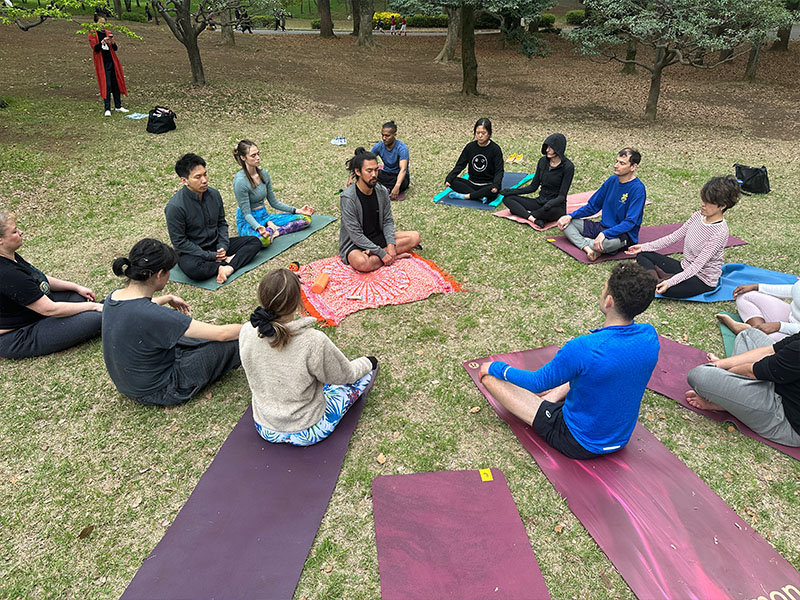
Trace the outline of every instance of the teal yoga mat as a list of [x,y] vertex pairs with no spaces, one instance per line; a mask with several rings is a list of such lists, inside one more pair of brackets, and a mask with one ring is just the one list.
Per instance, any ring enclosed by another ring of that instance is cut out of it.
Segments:
[[187,284],[209,290],[215,290],[230,283],[242,275],[252,270],[318,231],[337,220],[336,217],[314,214],[309,228],[276,238],[268,247],[260,251],[251,262],[234,272],[224,284],[218,284],[214,277],[204,281],[198,281],[191,279],[177,265],[170,271],[170,281]]
[[[433,200],[434,202],[470,208],[489,209],[499,206],[504,196],[499,195],[493,202],[484,204],[479,201],[473,200],[452,200],[446,197],[452,191],[449,187],[434,196]],[[509,188],[514,189],[521,187],[525,185],[535,178],[535,174],[528,174],[513,172],[505,172],[502,185]],[[461,178],[468,179],[468,174],[466,172]]]
[[[726,326],[720,321],[719,325],[723,342],[726,357],[729,357],[733,355],[734,342],[736,335]],[[743,322],[737,313],[724,312],[720,314],[725,314],[731,317],[735,322]]]

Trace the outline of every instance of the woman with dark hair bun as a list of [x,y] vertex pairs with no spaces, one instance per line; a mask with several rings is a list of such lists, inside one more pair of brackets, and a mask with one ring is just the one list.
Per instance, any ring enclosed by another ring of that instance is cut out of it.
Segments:
[[[102,326],[104,360],[111,379],[119,391],[140,404],[168,406],[180,404],[189,400],[203,388],[240,364],[238,349],[239,324],[217,326],[194,320],[189,315],[189,305],[176,295],[153,296],[167,285],[171,268],[177,264],[177,254],[171,247],[157,240],[147,238],[136,243],[128,256],[115,259],[112,267],[115,275],[127,278],[128,285],[109,294],[105,301]],[[167,304],[176,310],[167,309]]]
[[[492,125],[490,119],[482,118],[475,123],[473,130],[476,139],[465,146],[453,170],[447,175],[445,185],[453,190],[447,195],[452,199],[470,199],[490,202],[496,198],[502,186],[504,171],[503,155],[500,146],[491,140],[492,132]],[[468,171],[469,178],[465,179],[458,177],[466,167]]]
[[[701,189],[701,207],[674,233],[650,242],[631,246],[625,253],[637,255],[637,262],[656,277],[659,282],[655,292],[670,298],[685,298],[713,291],[718,284],[722,271],[724,249],[729,235],[729,229],[723,214],[737,203],[741,190],[736,178],[729,176],[711,178]],[[679,261],[655,251],[664,248],[682,239],[684,240],[683,259]]]
[[17,224],[16,215],[0,208],[0,318],[0,358],[19,359],[51,354],[76,345],[85,340],[95,337],[100,333],[102,304],[96,302],[95,294],[91,289],[46,275],[28,263],[17,253],[23,242],[23,234]]

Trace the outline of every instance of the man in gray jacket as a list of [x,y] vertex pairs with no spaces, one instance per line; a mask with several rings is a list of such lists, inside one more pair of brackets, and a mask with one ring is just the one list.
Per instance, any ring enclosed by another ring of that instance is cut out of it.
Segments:
[[405,257],[406,253],[420,244],[420,234],[416,231],[395,231],[391,208],[391,203],[388,190],[382,185],[378,184],[378,166],[377,157],[363,148],[357,148],[354,157],[349,160],[347,165],[355,179],[354,183],[340,194],[340,257],[343,262],[362,272],[372,272],[384,265],[391,265],[396,259]]
[[172,245],[178,254],[180,267],[189,278],[202,281],[216,276],[217,283],[224,283],[235,270],[249,263],[262,247],[260,238],[248,236],[229,239],[222,198],[217,189],[208,186],[208,178],[205,161],[198,155],[189,153],[181,157],[176,163],[175,170],[184,186],[176,192],[165,207],[166,222]]

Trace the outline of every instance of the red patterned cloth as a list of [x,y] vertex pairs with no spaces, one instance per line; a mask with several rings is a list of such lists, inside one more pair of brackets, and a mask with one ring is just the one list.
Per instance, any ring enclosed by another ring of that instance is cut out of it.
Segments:
[[[372,273],[361,273],[342,263],[338,256],[319,260],[300,268],[302,298],[306,310],[313,316],[331,326],[337,325],[347,316],[362,309],[373,308],[389,304],[396,305],[424,299],[435,293],[450,293],[461,289],[459,284],[432,262],[412,253],[410,258],[400,259],[390,266],[384,266]],[[320,294],[312,292],[311,288],[317,276],[326,272],[331,280]]]

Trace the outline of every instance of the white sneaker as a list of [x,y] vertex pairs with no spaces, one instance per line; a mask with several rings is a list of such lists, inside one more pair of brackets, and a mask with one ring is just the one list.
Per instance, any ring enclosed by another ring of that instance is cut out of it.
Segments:
[[127,109],[122,107],[115,108],[117,112],[127,113],[131,112]]
[[104,112],[104,116],[109,117],[111,116],[111,111],[109,110],[107,110]]

